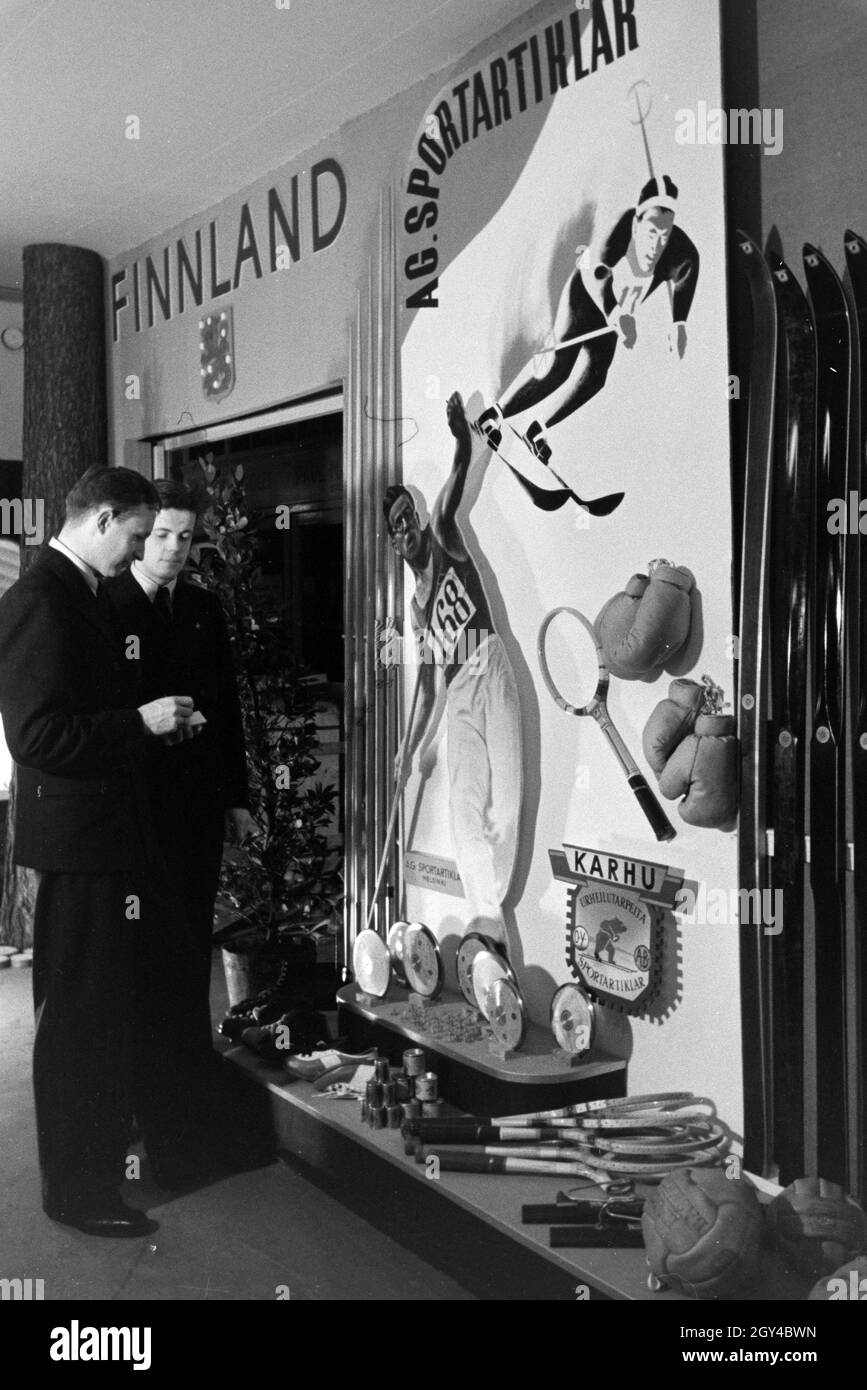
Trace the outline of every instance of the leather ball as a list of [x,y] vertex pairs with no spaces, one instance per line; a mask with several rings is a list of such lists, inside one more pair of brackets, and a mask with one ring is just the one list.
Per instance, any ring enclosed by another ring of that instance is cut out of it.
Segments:
[[766,1221],[777,1249],[798,1273],[814,1280],[831,1273],[846,1262],[867,1249],[867,1217],[861,1205],[839,1185],[821,1178],[802,1177],[796,1180],[774,1199],[766,1211]]
[[760,1273],[765,1234],[761,1207],[754,1188],[742,1179],[728,1179],[720,1169],[695,1168],[676,1171],[666,1176],[645,1204],[642,1226],[648,1263],[652,1271],[663,1283],[700,1300],[737,1299],[755,1282]]

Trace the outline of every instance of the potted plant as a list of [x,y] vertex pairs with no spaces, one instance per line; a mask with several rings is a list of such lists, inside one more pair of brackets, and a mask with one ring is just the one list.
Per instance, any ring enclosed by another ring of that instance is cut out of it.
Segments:
[[243,467],[226,459],[217,461],[208,450],[196,462],[210,504],[202,519],[203,537],[192,550],[193,577],[218,595],[224,612],[235,659],[246,744],[252,815],[258,830],[243,847],[227,847],[221,873],[218,913],[229,924],[219,933],[223,943],[266,964],[290,959],[311,961],[310,938],[323,933],[337,934],[342,907],[341,855],[330,850],[322,830],[333,815],[338,789],[314,779],[319,763],[316,693],[292,646],[284,612],[263,583],[256,520],[247,506]]

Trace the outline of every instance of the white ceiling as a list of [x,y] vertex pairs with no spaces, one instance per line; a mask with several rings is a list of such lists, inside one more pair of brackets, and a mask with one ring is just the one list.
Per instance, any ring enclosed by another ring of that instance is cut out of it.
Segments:
[[[21,286],[21,247],[39,241],[73,242],[111,256],[140,244],[279,166],[353,118],[469,51],[478,41],[532,7],[528,0],[0,0],[0,286]],[[125,121],[132,114],[140,119],[141,139],[125,139]]]

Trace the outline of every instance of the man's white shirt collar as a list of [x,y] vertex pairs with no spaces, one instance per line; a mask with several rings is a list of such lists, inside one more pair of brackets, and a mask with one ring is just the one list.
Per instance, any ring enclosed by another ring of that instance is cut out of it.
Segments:
[[136,561],[131,568],[132,574],[150,601],[154,602],[158,590],[163,587],[173,596],[178,581],[177,577],[164,586],[158,584],[145,574]]
[[100,576],[65,544],[56,537],[52,537],[49,542],[49,547],[58,551],[66,557],[80,571],[93,595],[96,596]]

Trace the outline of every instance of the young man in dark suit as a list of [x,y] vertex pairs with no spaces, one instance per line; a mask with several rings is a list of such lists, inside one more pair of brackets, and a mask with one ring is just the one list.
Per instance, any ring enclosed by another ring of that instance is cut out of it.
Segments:
[[209,995],[214,910],[224,839],[242,842],[252,829],[242,719],[232,655],[220,603],[214,594],[180,577],[190,552],[198,514],[198,496],[178,482],[162,480],[155,483],[160,505],[153,529],[134,565],[106,587],[126,641],[138,639],[143,699],[162,689],[181,688],[192,693],[197,714],[205,718],[196,738],[175,749],[153,744],[147,751],[147,781],[154,826],[173,888],[182,901],[198,953],[197,977],[184,1003],[190,1023],[211,1046]]
[[172,1094],[170,1067],[156,1065],[174,1040],[153,995],[160,956],[185,949],[177,918],[155,902],[149,890],[159,877],[159,855],[150,824],[144,776],[146,745],[162,740],[176,744],[192,738],[193,697],[189,694],[136,701],[135,664],[119,644],[111,608],[102,594],[102,579],[118,575],[143,553],[159,502],[151,483],[129,469],[90,468],[68,494],[64,527],[0,601],[0,712],[18,778],[14,860],[40,872],[34,923],[34,1086],[44,1209],[51,1218],[99,1236],[139,1236],[151,1229],[144,1214],[127,1206],[119,1196],[133,1114],[174,1138],[184,1098]]

